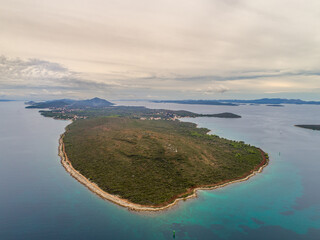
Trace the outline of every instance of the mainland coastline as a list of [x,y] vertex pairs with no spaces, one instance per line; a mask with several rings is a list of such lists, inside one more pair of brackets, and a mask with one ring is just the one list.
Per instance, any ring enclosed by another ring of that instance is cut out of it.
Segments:
[[93,182],[88,179],[73,167],[65,151],[65,148],[63,140],[65,133],[60,136],[59,143],[59,155],[61,159],[61,164],[69,174],[79,182],[85,186],[91,191],[99,196],[105,200],[107,200],[133,211],[158,211],[165,210],[176,205],[180,201],[192,198],[197,198],[197,190],[211,190],[219,188],[224,187],[230,184],[246,181],[257,174],[257,173],[261,173],[264,168],[268,165],[269,161],[264,152],[260,149],[261,154],[263,159],[259,165],[249,172],[241,177],[236,179],[225,180],[225,181],[215,184],[198,186],[190,189],[188,191],[173,198],[168,202],[164,204],[155,206],[151,205],[144,205],[133,203],[116,195],[111,194],[101,189],[97,184]]

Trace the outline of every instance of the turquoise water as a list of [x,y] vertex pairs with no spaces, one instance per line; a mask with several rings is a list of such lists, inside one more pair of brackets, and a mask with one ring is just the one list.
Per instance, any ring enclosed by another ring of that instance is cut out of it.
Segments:
[[182,202],[170,210],[158,213],[138,213],[129,211],[102,199],[92,193],[68,175],[60,164],[57,153],[59,136],[70,122],[41,117],[37,110],[25,109],[22,102],[0,103],[0,239],[173,239],[172,230],[176,231],[176,239],[320,239],[320,193],[319,189],[320,175],[320,132],[293,127],[294,124],[320,124],[320,106],[287,106],[280,108],[261,106],[245,106],[233,107],[166,104],[157,104],[142,102],[121,104],[142,105],[156,108],[183,109],[201,113],[216,113],[228,111],[243,115],[242,119],[228,119],[208,118],[184,119],[184,121],[193,121],[201,127],[207,127],[214,133],[230,139],[242,140],[259,147],[269,153],[271,160],[270,165],[261,173],[247,181],[211,191],[199,191],[198,198]]

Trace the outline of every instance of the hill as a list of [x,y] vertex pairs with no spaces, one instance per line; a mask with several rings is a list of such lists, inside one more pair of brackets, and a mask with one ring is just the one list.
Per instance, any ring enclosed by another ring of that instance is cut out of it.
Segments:
[[92,98],[94,99],[82,100],[63,99],[41,102],[33,102],[31,101],[26,103],[31,105],[26,107],[27,108],[60,108],[73,109],[94,108],[99,108],[108,107],[114,105],[114,104],[106,100],[98,98]]

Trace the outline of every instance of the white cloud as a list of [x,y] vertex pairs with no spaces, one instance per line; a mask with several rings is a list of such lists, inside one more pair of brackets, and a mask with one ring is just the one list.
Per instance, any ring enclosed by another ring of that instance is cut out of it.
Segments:
[[216,93],[224,93],[228,91],[229,89],[229,88],[221,84],[215,84],[211,85],[205,88],[200,88],[196,89],[196,91],[204,94],[208,95]]
[[1,83],[23,82],[28,79],[31,84],[34,80],[36,83],[40,83],[36,81],[50,79],[60,79],[67,78],[71,76],[71,72],[70,72],[65,68],[59,64],[41,60],[37,59],[29,59],[24,61],[18,58],[14,59],[9,59],[4,56],[0,56],[0,65]]
[[[298,0],[237,0],[197,0],[158,1],[152,0],[124,1],[78,0],[76,6],[73,1],[14,0],[2,0],[0,8],[0,27],[1,31],[0,52],[12,60],[2,57],[0,61],[5,61],[5,66],[0,65],[0,87],[7,87],[6,92],[24,88],[29,89],[43,88],[53,92],[71,93],[80,97],[94,94],[109,95],[115,98],[125,95],[149,94],[153,96],[177,96],[174,92],[181,93],[180,97],[192,95],[196,98],[205,95],[212,97],[222,92],[225,97],[235,94],[249,95],[254,93],[312,91],[319,89],[320,75],[319,61],[320,57],[320,12],[320,2],[316,0],[302,2]],[[16,56],[28,60],[11,59]],[[158,93],[167,91],[168,95]]]

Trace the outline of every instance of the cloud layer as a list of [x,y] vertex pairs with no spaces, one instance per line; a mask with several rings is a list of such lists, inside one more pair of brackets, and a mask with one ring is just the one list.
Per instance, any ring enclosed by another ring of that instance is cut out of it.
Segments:
[[249,97],[253,94],[267,95],[273,93],[293,93],[304,92],[307,99],[309,93],[319,93],[320,85],[319,69],[320,49],[320,2],[316,0],[304,2],[297,0],[268,1],[260,0],[199,0],[157,1],[153,0],[123,1],[81,0],[77,1],[3,0],[0,9],[0,53],[7,57],[1,57],[0,95],[23,95],[25,89],[25,95],[44,97],[41,91],[47,91],[46,96],[59,94],[85,97],[93,94],[109,98],[121,98],[128,96],[144,98],[150,95],[166,98],[210,98]]
[[94,91],[101,91],[108,92],[114,85],[109,85],[102,82],[89,81],[81,78],[78,73],[72,72],[68,69],[57,63],[35,59],[22,60],[18,58],[14,59],[9,59],[4,56],[0,56],[0,74],[1,78],[0,85],[1,87],[0,96],[12,96],[25,97],[29,96],[41,98],[60,97],[65,95],[78,97],[87,92],[94,94]]

